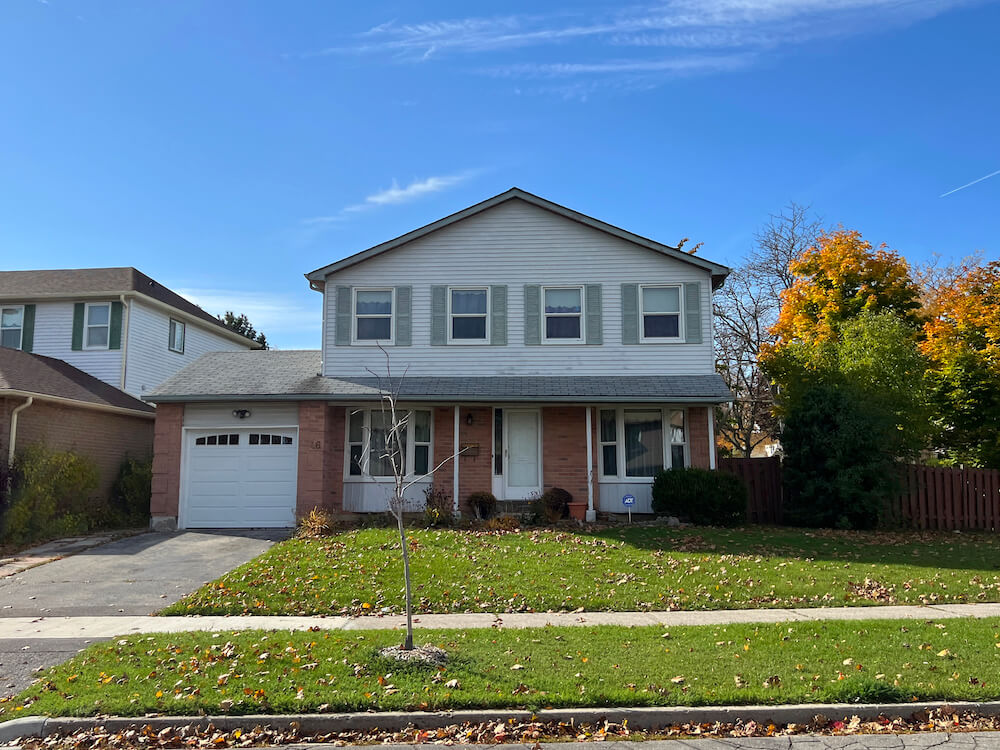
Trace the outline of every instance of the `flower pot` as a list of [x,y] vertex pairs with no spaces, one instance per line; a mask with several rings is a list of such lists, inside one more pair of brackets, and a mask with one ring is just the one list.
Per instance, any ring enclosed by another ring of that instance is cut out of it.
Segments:
[[568,505],[570,518],[580,520],[585,520],[587,507],[587,502],[570,502]]

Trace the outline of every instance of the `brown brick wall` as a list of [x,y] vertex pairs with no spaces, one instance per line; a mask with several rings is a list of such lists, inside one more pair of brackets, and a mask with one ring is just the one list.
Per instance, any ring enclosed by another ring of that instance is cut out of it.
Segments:
[[182,434],[184,411],[184,404],[160,404],[157,409],[154,433],[154,449],[151,507],[152,517],[171,517],[176,519],[178,514],[181,464]]
[[325,403],[310,401],[299,402],[298,459],[297,496],[296,507],[297,516],[303,516],[312,509],[324,506],[325,459],[328,434],[327,418],[328,408]]
[[547,407],[542,409],[542,453],[544,488],[560,487],[568,491],[573,495],[574,501],[583,502],[587,500],[586,421],[586,407]]
[[710,469],[710,445],[708,419],[708,407],[690,407],[687,412],[688,426],[689,455],[692,467]]
[[[35,443],[42,444],[54,450],[73,452],[91,459],[97,466],[99,473],[98,496],[107,496],[125,457],[148,458],[153,452],[153,420],[36,400],[32,405],[19,413],[16,442],[16,450]],[[0,447],[2,460],[6,461],[10,426],[10,413],[18,406],[24,403],[26,399],[0,399]]]
[[[453,492],[454,460],[459,462],[459,510],[464,515],[471,513],[467,498],[474,492],[492,492],[492,447],[493,413],[491,407],[460,407],[459,447],[469,444],[478,444],[478,455],[470,451],[444,464],[434,475],[434,485],[452,496]],[[434,441],[432,461],[435,466],[454,453],[454,415],[453,406],[434,408]],[[472,426],[466,423],[471,414],[473,421]]]

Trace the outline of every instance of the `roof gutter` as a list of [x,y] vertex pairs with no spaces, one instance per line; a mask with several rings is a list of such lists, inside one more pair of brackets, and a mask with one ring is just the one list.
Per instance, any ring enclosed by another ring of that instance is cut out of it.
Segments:
[[[479,395],[451,396],[446,394],[412,395],[401,393],[398,398],[402,402],[413,402],[447,404],[463,403],[558,403],[581,404],[620,403],[642,403],[661,402],[673,404],[712,404],[729,403],[733,399],[721,396],[683,397],[627,396],[614,395],[589,397],[548,395],[512,396]],[[378,393],[364,394],[218,394],[160,395],[152,394],[143,396],[143,400],[156,403],[258,402],[275,401],[320,401],[349,403],[363,401],[379,401],[383,397]]]
[[11,412],[10,419],[7,466],[13,465],[15,452],[18,418],[19,414],[31,406],[34,401],[34,397],[29,395],[24,403],[18,406]]
[[101,404],[46,394],[34,393],[17,389],[0,389],[0,397],[24,397],[32,401],[46,402],[125,416],[155,419],[155,413],[136,409],[132,409],[105,404]]

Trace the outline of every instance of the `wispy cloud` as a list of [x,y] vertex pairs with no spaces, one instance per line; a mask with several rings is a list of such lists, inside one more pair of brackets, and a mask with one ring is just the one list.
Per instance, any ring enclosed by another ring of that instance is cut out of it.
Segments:
[[[389,20],[327,48],[301,56],[351,55],[424,65],[457,56],[495,58],[508,51],[530,49],[547,52],[544,60],[511,62],[495,59],[477,69],[492,74],[533,76],[548,75],[585,77],[599,75],[667,77],[683,72],[707,74],[735,70],[761,58],[761,52],[778,50],[821,38],[884,31],[938,15],[959,6],[972,4],[981,0],[666,0],[624,6],[610,2],[604,6],[548,11],[543,13],[421,21],[410,24]],[[571,50],[575,59],[552,61],[552,50]],[[719,53],[717,57],[706,56],[706,52]]]
[[939,198],[945,197],[991,178],[1000,174],[1000,170],[995,171],[990,173],[961,186],[946,192],[940,195]]
[[434,176],[423,179],[414,180],[404,187],[400,187],[397,181],[393,179],[390,187],[369,195],[359,202],[345,206],[333,214],[312,217],[301,220],[302,225],[316,229],[343,221],[352,215],[384,206],[407,203],[428,195],[448,189],[466,181],[478,174],[480,170],[468,170],[454,174]]

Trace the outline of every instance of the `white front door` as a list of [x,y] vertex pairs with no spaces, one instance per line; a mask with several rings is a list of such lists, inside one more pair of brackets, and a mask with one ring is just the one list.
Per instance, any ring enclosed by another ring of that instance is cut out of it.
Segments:
[[541,444],[540,413],[536,410],[522,410],[504,409],[505,428],[504,433],[504,499],[509,500],[526,499],[541,490]]

